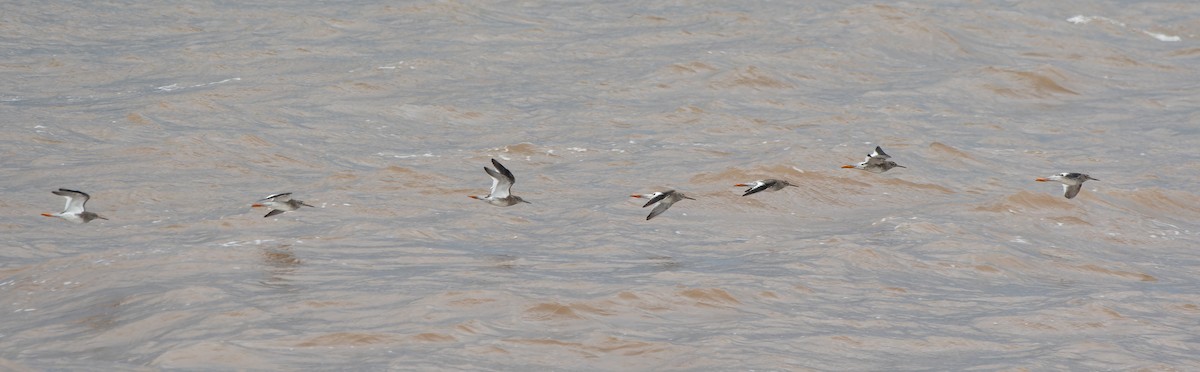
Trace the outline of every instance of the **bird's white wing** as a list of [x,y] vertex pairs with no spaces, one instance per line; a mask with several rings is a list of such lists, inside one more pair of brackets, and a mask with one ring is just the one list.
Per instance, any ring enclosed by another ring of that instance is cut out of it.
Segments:
[[508,169],[503,165],[494,159],[490,160],[502,176],[500,180],[501,187],[504,188],[505,197],[511,194],[511,189],[515,181],[515,175]]
[[654,192],[656,193],[650,194],[650,198],[648,202],[643,205],[643,208],[656,203],[662,200],[667,196],[669,192]]
[[484,169],[492,179],[492,185],[490,191],[489,197],[498,198],[507,198],[510,194],[510,190],[512,186],[512,182],[507,179],[503,174],[485,166]]
[[770,183],[762,181],[757,181],[754,186],[746,190],[743,196],[750,195],[765,190],[770,187],[775,183],[772,182]]
[[291,199],[290,198],[291,192],[284,193],[280,193],[271,195],[259,200],[260,201],[268,201],[285,202]]
[[52,193],[62,196],[66,198],[63,214],[76,214],[84,211],[84,206],[90,197],[85,193],[67,189],[62,188]]

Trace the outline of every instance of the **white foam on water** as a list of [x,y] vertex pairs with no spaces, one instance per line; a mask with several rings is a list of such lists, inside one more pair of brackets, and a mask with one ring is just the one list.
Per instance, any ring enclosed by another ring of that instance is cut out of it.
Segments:
[[1076,24],[1086,24],[1095,21],[1099,21],[1117,26],[1126,29],[1137,31],[1161,41],[1168,42],[1174,42],[1181,41],[1181,36],[1168,35],[1160,33],[1157,33],[1142,29],[1131,27],[1124,23],[1110,18],[1099,16],[1091,16],[1077,15],[1067,19],[1067,21]]
[[223,84],[236,81],[240,81],[242,79],[239,77],[235,77],[207,83],[189,85],[185,85],[181,86],[180,84],[176,83],[164,86],[157,87],[154,89],[165,92],[169,92],[186,89],[204,87],[215,85]]

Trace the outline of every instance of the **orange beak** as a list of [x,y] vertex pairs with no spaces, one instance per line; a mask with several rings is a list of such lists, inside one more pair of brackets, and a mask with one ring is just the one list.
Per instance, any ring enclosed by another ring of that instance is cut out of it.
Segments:
[[735,184],[734,186],[741,187],[747,187],[751,185],[740,183],[739,184]]
[[479,197],[474,195],[467,196],[470,198],[476,199],[480,199]]
[[1036,178],[1035,181],[1042,182],[1046,182],[1049,180],[1045,178]]
[[50,213],[41,213],[42,216],[49,217],[55,217]]
[[841,166],[841,168],[856,168],[855,166],[851,165],[845,165]]
[[256,204],[252,204],[251,208],[256,207],[266,207],[262,204],[254,203]]
[[629,195],[632,197],[636,198],[640,198],[643,196],[641,195],[633,194],[635,195]]

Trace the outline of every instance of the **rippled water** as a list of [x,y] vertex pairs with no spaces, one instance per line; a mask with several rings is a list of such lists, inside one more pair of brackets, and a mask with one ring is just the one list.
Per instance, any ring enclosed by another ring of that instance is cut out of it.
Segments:
[[[458,2],[397,3],[340,1],[311,4],[263,3],[50,2],[0,5],[0,112],[4,113],[0,201],[0,369],[550,370],[1200,370],[1200,275],[1196,146],[1200,146],[1198,4],[1183,2],[830,3]],[[465,197],[488,192],[487,159],[497,158],[517,175],[515,193],[534,203],[500,209]],[[110,218],[80,226],[37,215],[61,209],[60,186],[90,192],[89,209]],[[265,195],[287,191],[316,206],[268,218],[248,205]],[[694,195],[650,222],[636,195],[668,188]],[[904,166],[881,175],[846,169],[878,144]],[[1096,176],[1076,199],[1066,200],[1059,185],[1032,181],[1061,171]],[[744,197],[733,184],[764,178],[786,179],[801,187]]]

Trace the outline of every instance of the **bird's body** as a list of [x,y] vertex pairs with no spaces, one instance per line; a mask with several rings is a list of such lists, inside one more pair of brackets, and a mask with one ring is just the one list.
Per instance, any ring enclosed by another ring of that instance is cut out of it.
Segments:
[[252,207],[264,207],[272,209],[263,218],[269,217],[283,213],[287,211],[293,211],[298,209],[302,206],[315,207],[302,201],[291,198],[291,192],[274,194],[264,198],[253,204]]
[[493,205],[503,207],[510,206],[521,203],[531,203],[519,197],[511,194],[511,189],[515,181],[515,175],[495,159],[491,159],[492,164],[497,168],[494,170],[485,166],[484,170],[493,180],[490,192],[487,196],[481,197],[474,195],[468,196],[475,199],[481,200]]
[[873,152],[867,156],[864,161],[856,165],[845,165],[841,168],[850,168],[859,169],[874,173],[882,173],[896,167],[907,168],[903,166],[899,165],[895,162],[887,159],[891,157],[884,152],[881,147],[877,146]]
[[781,190],[789,186],[796,186],[784,180],[768,179],[760,180],[751,183],[741,183],[734,185],[740,187],[749,187],[742,196],[746,196],[763,191],[776,191]]
[[85,211],[85,204],[90,199],[90,195],[80,191],[61,188],[51,193],[65,197],[67,200],[63,211],[59,213],[42,213],[43,216],[50,217],[57,217],[78,224],[86,223],[92,220],[99,219],[107,219],[95,213]]
[[1063,184],[1064,196],[1068,199],[1074,198],[1080,191],[1083,183],[1088,180],[1094,180],[1099,181],[1098,179],[1092,178],[1089,175],[1080,173],[1060,173],[1060,174],[1042,178],[1035,179],[1036,181],[1041,182],[1056,181]]
[[647,221],[661,214],[671,207],[675,203],[683,199],[696,200],[694,199],[674,190],[666,190],[668,191],[657,192],[650,194],[635,194],[630,196],[637,198],[645,198],[650,200],[642,206],[644,208],[653,204],[658,203],[658,204],[646,218]]

